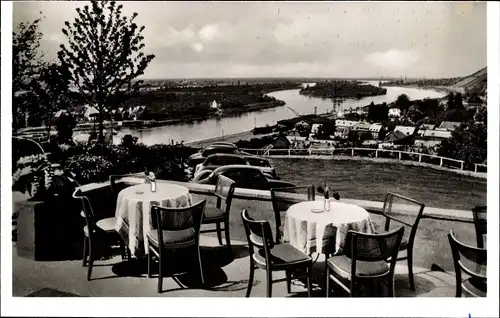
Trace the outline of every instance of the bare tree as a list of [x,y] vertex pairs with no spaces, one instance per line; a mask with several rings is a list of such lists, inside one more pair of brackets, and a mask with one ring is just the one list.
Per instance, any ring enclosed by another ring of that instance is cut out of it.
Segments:
[[136,12],[130,18],[122,15],[122,4],[118,5],[113,1],[91,1],[91,5],[76,9],[78,16],[74,19],[73,23],[65,22],[65,28],[61,31],[67,36],[69,43],[68,47],[62,44],[59,58],[63,66],[67,66],[72,76],[72,82],[85,98],[88,104],[95,107],[99,112],[99,139],[103,141],[103,121],[106,108],[116,106],[116,94],[122,93],[127,94],[138,90],[141,81],[134,81],[134,79],[143,74],[145,69],[154,57],[154,55],[146,55],[143,51],[145,46],[143,42],[144,38],[142,34],[145,26],[138,26],[134,21],[137,16]]

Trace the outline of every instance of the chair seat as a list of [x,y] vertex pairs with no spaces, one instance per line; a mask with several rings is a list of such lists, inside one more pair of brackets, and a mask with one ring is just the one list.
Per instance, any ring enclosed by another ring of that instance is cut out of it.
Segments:
[[467,293],[477,297],[486,297],[487,295],[487,285],[486,281],[477,278],[471,277],[462,282],[462,289],[467,292]]
[[203,221],[205,224],[205,221],[209,221],[214,219],[218,219],[224,216],[225,215],[225,211],[219,208],[215,207],[205,207]]
[[[356,261],[356,277],[365,277],[376,276],[385,274],[389,272],[389,267],[385,261],[376,261],[372,262],[362,261]],[[338,255],[332,257],[327,260],[327,264],[329,268],[339,275],[344,278],[349,279],[351,275],[351,271],[352,259],[344,255]]]
[[[163,246],[167,245],[187,243],[194,243],[196,238],[196,231],[192,228],[182,230],[174,231],[165,231],[167,230],[162,231],[163,241]],[[155,247],[159,247],[158,233],[156,229],[151,231],[147,235],[148,241],[154,245]]]
[[[114,217],[110,217],[112,218],[108,218],[97,221],[96,226],[98,229],[108,233],[115,232],[116,218]],[[89,235],[88,229],[88,226],[85,226],[83,230],[86,237],[87,236]]]
[[[312,261],[310,257],[300,251],[292,245],[287,243],[275,245],[270,251],[270,256],[271,266],[276,268],[283,267],[289,265],[300,264]],[[260,249],[259,251],[253,254],[253,258],[256,263],[261,266],[266,266],[264,250]]]

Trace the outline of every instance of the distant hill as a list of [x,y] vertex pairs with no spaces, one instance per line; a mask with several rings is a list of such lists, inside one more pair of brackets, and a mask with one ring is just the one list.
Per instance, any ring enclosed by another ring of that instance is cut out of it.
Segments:
[[451,89],[460,91],[464,92],[467,91],[471,92],[475,92],[481,95],[486,92],[487,82],[487,67],[486,67],[468,76],[459,78],[454,84],[450,86]]

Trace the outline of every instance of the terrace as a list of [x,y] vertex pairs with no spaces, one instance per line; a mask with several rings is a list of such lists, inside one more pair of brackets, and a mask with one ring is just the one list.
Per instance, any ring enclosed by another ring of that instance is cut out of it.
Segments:
[[[249,254],[240,213],[242,209],[247,209],[253,218],[267,220],[274,225],[270,192],[237,188],[231,207],[230,224],[231,241],[233,248],[231,256],[224,246],[219,246],[215,235],[202,234],[200,244],[205,283],[202,287],[198,282],[197,274],[184,274],[171,279],[167,273],[163,281],[163,292],[158,294],[156,289],[157,277],[147,278],[146,263],[139,261],[123,261],[117,256],[95,262],[91,281],[86,280],[87,269],[82,266],[81,259],[58,261],[36,261],[28,257],[19,256],[13,242],[13,296],[62,296],[115,297],[119,296],[132,297],[166,296],[197,297],[245,297],[249,272]],[[421,220],[415,241],[414,252],[414,267],[416,291],[411,291],[408,284],[408,275],[406,262],[398,262],[396,266],[395,285],[395,297],[455,297],[455,278],[452,258],[447,236],[450,230],[454,231],[459,239],[466,243],[475,244],[475,235],[471,211],[447,210],[427,206],[424,212],[425,218]],[[107,213],[106,217],[114,216],[113,203],[106,199],[110,197],[110,183],[84,185],[81,189],[94,204],[98,204]],[[206,198],[209,206],[215,204],[214,186],[189,183],[172,182],[187,187],[193,197],[193,203]],[[325,297],[324,257],[320,255],[313,268],[313,297]],[[370,217],[376,228],[384,223],[380,214],[383,202],[341,199],[341,202],[354,204],[364,208],[370,213]],[[307,297],[306,287],[299,281],[293,281],[291,294],[287,293],[286,283],[273,284],[273,297]],[[251,297],[266,297],[266,283],[265,270],[256,270]],[[175,272],[187,264],[174,260],[168,271]],[[347,293],[337,287],[334,291],[334,297],[346,297]],[[274,277],[280,278],[285,276],[279,271]],[[127,180],[133,184],[139,180]]]

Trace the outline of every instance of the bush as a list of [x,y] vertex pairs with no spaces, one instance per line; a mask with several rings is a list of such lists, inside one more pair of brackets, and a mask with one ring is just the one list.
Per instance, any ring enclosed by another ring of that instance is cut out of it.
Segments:
[[113,164],[102,156],[96,156],[89,154],[85,154],[83,155],[75,156],[66,168],[75,174],[75,178],[79,183],[84,184],[95,182],[102,182],[107,180],[112,173]]

